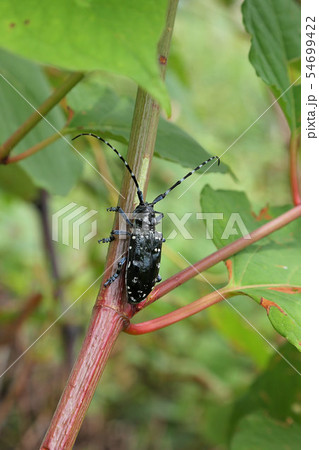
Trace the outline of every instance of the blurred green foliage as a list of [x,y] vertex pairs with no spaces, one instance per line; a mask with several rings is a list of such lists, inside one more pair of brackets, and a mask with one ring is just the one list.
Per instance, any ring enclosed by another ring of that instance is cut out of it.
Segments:
[[[276,347],[299,371],[300,353],[273,330],[263,309],[245,295],[231,299],[232,304],[257,329],[259,334],[224,302],[180,323],[152,334],[136,337],[122,334],[117,342],[81,430],[75,448],[95,450],[110,449],[128,450],[159,449],[240,449],[263,450],[282,442],[289,443],[289,449],[299,448],[300,392],[299,374],[268,345]],[[97,245],[96,239],[89,240],[77,250],[58,242],[54,244],[60,274],[58,286],[63,292],[63,302],[57,292],[56,280],[52,274],[52,262],[44,245],[42,209],[45,203],[49,207],[48,217],[72,202],[97,211],[97,237],[108,236],[114,218],[104,211],[107,206],[114,206],[114,194],[90,166],[74,155],[69,147],[60,140],[37,155],[14,166],[0,166],[0,256],[1,260],[0,319],[1,329],[8,332],[32,293],[42,293],[42,304],[29,312],[27,319],[13,336],[9,346],[2,342],[0,357],[1,373],[58,318],[62,311],[76,301],[74,305],[0,380],[1,449],[36,448],[42,439],[68,376],[70,359],[75,357],[85,334],[100,280],[91,285],[103,272],[106,247]],[[176,190],[161,203],[161,209],[166,215],[163,224],[163,235],[168,236],[176,229],[166,213],[175,212],[180,219],[186,211],[191,214],[186,226],[193,239],[186,240],[179,234],[173,239],[168,239],[163,250],[161,275],[165,279],[188,265],[184,258],[193,263],[215,250],[214,243],[206,239],[204,221],[196,219],[196,213],[201,211],[200,195],[205,185],[210,185],[212,209],[218,202],[218,190],[244,191],[255,213],[267,205],[281,207],[290,203],[287,144],[290,130],[277,104],[258,120],[274,99],[249,62],[250,38],[243,29],[240,2],[202,0],[195,2],[183,0],[179,6],[167,74],[167,85],[172,103],[171,129],[195,140],[191,162],[201,162],[202,152],[220,155],[229,171],[214,171],[185,183],[185,189]],[[112,122],[102,131],[125,156],[129,128],[127,107],[135,98],[136,84],[121,76],[96,72],[89,75],[66,99],[77,114],[92,108],[102,100],[101,92],[111,92],[114,98],[116,126]],[[60,85],[65,75],[62,71],[42,68],[26,60],[16,59],[11,70],[21,67],[12,80],[30,101],[37,104],[45,99],[50,86]],[[135,320],[142,321],[162,315],[209,293],[212,288],[198,276],[139,314]],[[172,158],[154,158],[147,197],[152,199],[186,173],[186,169],[175,162],[182,159],[184,149],[171,147]],[[32,112],[1,78],[2,141]],[[88,140],[76,145],[93,166],[97,165],[96,156],[102,154],[109,174],[115,186],[120,187],[123,168],[113,154],[103,147],[92,148]],[[52,133],[48,125],[42,122],[13,152],[19,153]],[[217,289],[228,281],[225,265],[221,263],[204,274]],[[58,106],[48,118],[58,127],[63,127],[63,111]],[[51,194],[47,201],[39,204],[39,187],[47,189]],[[161,133],[164,151],[170,137]],[[61,48],[68,44],[56,38]],[[77,57],[86,58],[79,48]],[[81,238],[90,230],[83,228]],[[68,27],[71,14],[64,20]],[[284,229],[280,239],[286,236]]]

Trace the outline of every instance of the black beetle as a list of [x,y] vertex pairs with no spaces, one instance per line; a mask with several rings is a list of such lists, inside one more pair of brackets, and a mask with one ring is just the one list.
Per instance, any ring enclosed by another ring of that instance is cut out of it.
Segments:
[[127,299],[129,303],[135,304],[140,302],[145,299],[152,290],[156,282],[162,281],[159,274],[162,244],[165,240],[160,232],[156,231],[156,226],[163,218],[164,214],[154,210],[154,205],[166,197],[171,191],[203,166],[214,159],[217,159],[219,166],[220,162],[219,156],[212,156],[188,173],[162,194],[158,195],[151,203],[144,202],[143,195],[136,178],[129,165],[120,153],[109,143],[102,138],[92,133],[82,133],[73,138],[72,140],[76,139],[81,136],[91,136],[101,141],[110,147],[119,157],[123,161],[131,176],[136,186],[139,203],[133,212],[132,222],[120,207],[111,207],[106,210],[111,211],[118,212],[122,215],[129,226],[130,231],[118,230],[112,230],[109,237],[101,239],[98,242],[108,243],[114,240],[116,235],[126,235],[130,238],[129,243],[128,254],[119,261],[117,270],[104,284],[105,287],[112,283],[119,275],[126,261],[126,280]]

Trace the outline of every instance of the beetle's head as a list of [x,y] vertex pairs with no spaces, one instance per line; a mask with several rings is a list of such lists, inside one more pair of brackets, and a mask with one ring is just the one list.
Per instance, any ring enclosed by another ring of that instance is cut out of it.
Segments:
[[146,203],[144,204],[139,204],[135,209],[133,213],[134,225],[135,223],[136,228],[147,228],[153,224],[155,220],[155,214],[154,210],[153,205]]

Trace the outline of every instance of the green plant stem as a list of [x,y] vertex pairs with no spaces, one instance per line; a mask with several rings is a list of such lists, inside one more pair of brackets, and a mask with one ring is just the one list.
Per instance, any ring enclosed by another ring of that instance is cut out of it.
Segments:
[[[212,254],[191,266],[176,274],[156,287],[145,301],[138,305],[139,310],[147,306],[160,298],[170,291],[194,277],[199,273],[228,258],[254,243],[283,227],[300,216],[301,212],[301,206],[299,205],[265,224],[251,233],[248,240],[248,235],[235,241]],[[130,334],[142,334],[157,330],[170,325],[186,318],[222,300],[227,296],[230,296],[232,291],[228,289],[226,290],[221,289],[219,292],[215,292],[195,301],[190,304],[175,311],[158,318],[139,324],[130,324],[125,331]]]
[[[122,300],[125,291],[124,284],[124,277],[120,276],[117,282],[112,284],[105,290],[103,283],[116,271],[118,262],[127,249],[127,243],[120,239],[115,241],[109,246],[106,267],[88,331],[79,355],[41,447],[43,449],[60,448],[65,450],[72,448],[81,425],[109,356],[111,349],[119,334],[127,325],[129,320],[135,312],[135,307]],[[159,106],[151,97],[140,89],[138,90],[127,157],[129,163],[140,181],[140,185],[144,192],[146,191],[151,158],[153,154],[159,118]],[[158,49],[162,61],[167,60],[175,17],[178,0],[170,0],[165,29],[161,38]],[[132,211],[134,204],[136,190],[126,170],[121,191],[122,195],[120,205],[126,211]],[[118,223],[118,217],[116,213],[114,227],[115,229]],[[162,67],[162,77],[165,72],[165,67]]]
[[50,97],[41,104],[36,111],[35,110],[24,123],[4,142],[0,148],[0,160],[5,161],[8,156],[13,148],[21,141],[30,130],[34,128],[37,124],[54,106],[58,104],[61,99],[84,77],[84,74],[80,72],[76,72],[69,75],[60,87],[55,90]]
[[300,205],[301,202],[300,189],[299,173],[298,166],[298,151],[300,140],[300,135],[293,134],[290,139],[289,149],[290,157],[290,177],[291,191],[294,205]]

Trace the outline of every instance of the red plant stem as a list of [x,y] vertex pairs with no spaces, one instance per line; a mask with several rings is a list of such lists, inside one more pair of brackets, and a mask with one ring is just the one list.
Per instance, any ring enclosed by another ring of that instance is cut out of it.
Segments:
[[[274,219],[250,233],[250,235],[245,236],[229,244],[212,254],[180,272],[163,282],[154,289],[146,300],[138,305],[137,309],[140,310],[162,297],[173,289],[194,277],[199,273],[228,258],[254,243],[286,225],[300,216],[301,212],[301,206],[299,205]],[[130,329],[134,325],[130,325],[125,331],[130,333]]]
[[[124,324],[124,318],[118,312],[111,308],[107,307],[95,307],[89,329],[76,365],[73,370],[68,381],[66,388],[58,406],[50,427],[51,432],[44,441],[41,447],[43,449],[70,449],[73,445],[87,409],[88,405],[87,399],[91,400],[104,368],[105,363],[116,340]],[[99,332],[102,328],[109,331],[106,335]]]
[[170,313],[164,315],[155,319],[144,322],[137,324],[130,324],[128,328],[125,331],[126,333],[136,335],[140,335],[159,330],[175,323],[193,315],[225,299],[230,296],[232,291],[229,292],[225,290],[220,290],[209,294],[193,302]]
[[294,205],[301,205],[300,186],[298,174],[298,149],[300,140],[299,137],[292,134],[290,141],[289,149],[290,157],[290,180],[292,196]]

